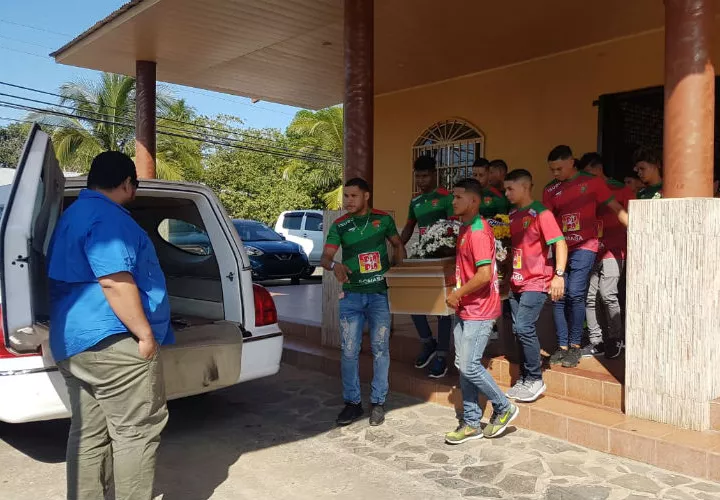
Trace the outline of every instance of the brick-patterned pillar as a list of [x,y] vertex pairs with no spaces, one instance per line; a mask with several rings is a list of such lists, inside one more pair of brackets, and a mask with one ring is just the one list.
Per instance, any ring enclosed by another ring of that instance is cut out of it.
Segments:
[[151,179],[156,177],[156,63],[149,61],[136,61],[136,157],[135,162],[139,178]]

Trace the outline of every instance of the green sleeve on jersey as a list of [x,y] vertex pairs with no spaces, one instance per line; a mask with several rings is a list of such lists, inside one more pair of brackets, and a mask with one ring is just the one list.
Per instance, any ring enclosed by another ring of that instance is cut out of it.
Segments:
[[392,217],[388,216],[386,216],[386,231],[385,233],[387,238],[390,238],[394,236],[398,235],[397,227]]
[[413,205],[412,199],[409,205],[407,221],[417,221],[416,214],[415,216]]
[[326,244],[338,247],[341,245],[341,241],[339,233],[337,228],[337,224],[333,223],[329,228],[326,240]]
[[547,245],[549,246],[558,242],[559,241],[565,240],[564,236],[560,236],[555,238],[554,238],[546,242]]

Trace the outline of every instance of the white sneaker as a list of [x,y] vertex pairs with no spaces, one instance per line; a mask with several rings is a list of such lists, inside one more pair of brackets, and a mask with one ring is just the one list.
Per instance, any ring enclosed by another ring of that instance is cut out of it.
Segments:
[[506,396],[507,398],[512,399],[517,399],[518,394],[521,392],[524,387],[524,380],[522,379],[518,379],[514,386],[507,391]]
[[523,385],[515,395],[514,399],[520,402],[534,402],[545,392],[546,386],[543,381],[541,380],[525,381]]

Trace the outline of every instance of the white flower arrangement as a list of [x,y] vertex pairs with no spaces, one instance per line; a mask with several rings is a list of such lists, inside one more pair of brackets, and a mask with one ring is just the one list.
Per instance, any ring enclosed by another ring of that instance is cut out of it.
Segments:
[[420,258],[418,259],[431,258],[446,257],[454,255],[457,239],[461,225],[460,221],[441,219],[431,226],[420,236],[419,241],[409,246],[408,251],[410,258]]

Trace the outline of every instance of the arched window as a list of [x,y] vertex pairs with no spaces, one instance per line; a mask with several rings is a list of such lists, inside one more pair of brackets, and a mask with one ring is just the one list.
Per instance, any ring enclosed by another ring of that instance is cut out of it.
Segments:
[[[472,175],[471,168],[475,158],[484,156],[484,135],[477,129],[462,119],[451,119],[438,122],[423,132],[416,142],[413,148],[413,161],[421,155],[431,155],[436,159],[438,170],[438,185],[451,189],[453,184],[458,180]],[[413,193],[417,192],[413,179]]]

